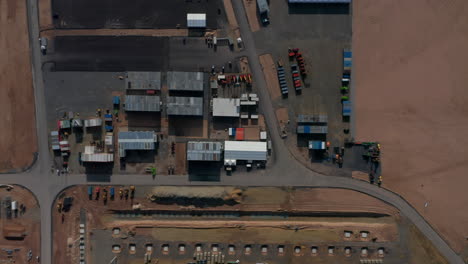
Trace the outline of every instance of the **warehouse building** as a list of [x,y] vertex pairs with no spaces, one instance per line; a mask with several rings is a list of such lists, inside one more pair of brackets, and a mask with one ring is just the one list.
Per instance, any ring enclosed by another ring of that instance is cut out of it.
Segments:
[[188,116],[203,116],[203,97],[183,97],[169,96],[167,104],[167,115]]
[[206,14],[204,13],[188,13],[187,16],[187,27],[190,28],[205,28],[206,26]]
[[328,117],[329,116],[320,114],[321,115],[308,115],[301,114],[297,115],[297,120],[296,118],[297,123],[327,123],[328,121]]
[[240,115],[240,99],[228,98],[214,98],[213,101],[213,117],[239,117]]
[[297,126],[297,134],[327,134],[328,130],[328,127],[324,125],[325,126],[321,126],[317,125],[315,126],[309,125],[299,125],[301,126]]
[[267,142],[247,141],[225,141],[224,148],[224,162],[225,166],[235,166],[238,161],[267,161]]
[[130,111],[153,112],[160,112],[160,97],[158,96],[151,96],[131,95],[126,95],[125,98],[125,109],[127,112]]
[[130,132],[119,132],[118,137],[119,152],[119,156],[122,158],[126,156],[126,150],[155,150],[155,144],[157,141],[157,136],[154,132],[148,131],[132,131]]
[[222,142],[200,142],[189,141],[187,144],[187,161],[220,161],[222,152]]
[[205,86],[204,81],[204,72],[167,72],[167,80],[168,86],[170,91],[203,91]]
[[161,88],[161,73],[159,72],[128,72],[127,71],[125,80],[126,84],[126,89],[131,90],[160,90]]

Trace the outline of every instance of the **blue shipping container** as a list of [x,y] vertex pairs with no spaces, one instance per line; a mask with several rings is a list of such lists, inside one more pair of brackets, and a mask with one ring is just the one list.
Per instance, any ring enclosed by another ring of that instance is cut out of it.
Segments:
[[88,195],[92,195],[93,191],[93,187],[91,186],[89,186],[88,189]]
[[351,114],[351,102],[349,101],[343,101],[343,116],[350,116]]
[[113,99],[113,104],[116,105],[120,104],[120,97],[118,96],[114,96]]
[[114,196],[115,192],[114,188],[112,188],[114,187],[110,188],[110,195],[113,196]]
[[352,52],[350,51],[344,51],[344,58],[352,58]]

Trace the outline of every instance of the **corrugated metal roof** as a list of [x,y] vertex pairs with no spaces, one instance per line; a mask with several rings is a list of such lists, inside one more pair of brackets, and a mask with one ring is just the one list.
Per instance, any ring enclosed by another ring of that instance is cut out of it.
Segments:
[[213,116],[224,117],[239,117],[240,115],[240,99],[224,98],[214,98],[213,101]]
[[127,72],[125,82],[126,80],[126,89],[139,90],[160,90],[161,88],[161,73],[159,72]]
[[155,148],[155,143],[157,140],[156,133],[149,131],[132,131],[128,132],[119,132],[118,138],[119,148],[119,157],[125,157],[125,150],[151,150]]
[[297,133],[300,134],[326,134],[328,131],[328,127],[326,126],[298,126],[297,129]]
[[113,156],[113,154],[105,153],[96,153],[90,154],[84,153],[83,155],[82,153],[81,160],[84,162],[112,162],[114,161]]
[[187,160],[196,161],[217,161],[221,160],[222,144],[221,142],[187,142]]
[[199,116],[203,115],[203,97],[176,97],[172,96],[168,97],[167,108],[167,115],[178,115],[195,116]]
[[327,123],[328,121],[328,116],[326,115],[306,115],[300,114],[298,115],[297,116],[297,122],[300,123]]
[[187,16],[187,27],[198,27],[196,28],[206,27],[206,14],[204,13],[188,13]]
[[90,119],[84,120],[85,127],[90,127],[101,126],[102,124],[102,119],[98,118],[92,118],[94,119]]
[[204,72],[167,72],[167,81],[169,90],[175,90],[196,91],[204,91]]
[[125,110],[128,111],[138,111],[155,112],[159,112],[160,110],[160,97],[158,96],[150,96],[130,95],[126,95],[125,100]]
[[224,158],[228,160],[253,160],[258,161],[267,160],[267,142],[249,141],[225,141],[224,152]]

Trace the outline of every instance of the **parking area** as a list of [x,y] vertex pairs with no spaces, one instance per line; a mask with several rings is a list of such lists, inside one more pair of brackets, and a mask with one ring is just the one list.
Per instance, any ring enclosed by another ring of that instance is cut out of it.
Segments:
[[56,0],[52,0],[52,13],[54,26],[57,28],[72,29],[83,28],[145,28],[187,28],[187,13],[206,13],[207,21],[207,27],[213,29],[221,27],[226,21],[226,14],[224,14],[223,0],[214,0],[188,1],[182,0],[160,1],[140,0],[136,2],[132,2],[123,0],[111,0],[95,1],[91,0],[77,1],[68,0],[62,1]]
[[[272,83],[278,83],[276,72],[277,64],[280,60],[285,70],[285,77],[289,92],[287,97],[280,96],[279,86],[277,91],[269,91],[275,109],[286,108],[288,116],[284,123],[280,123],[280,130],[285,131],[285,140],[290,149],[296,157],[302,159],[308,166],[324,172],[321,165],[313,162],[332,165],[331,158],[329,163],[326,158],[315,159],[308,151],[308,141],[313,140],[330,141],[330,150],[334,147],[342,147],[346,138],[350,139],[351,135],[344,132],[349,128],[349,123],[343,120],[341,98],[341,79],[343,72],[343,49],[350,47],[351,39],[351,9],[346,5],[317,5],[313,4],[295,5],[288,5],[286,1],[270,1],[270,8],[271,12],[269,25],[254,33],[257,48],[260,54],[265,54],[269,57],[262,56],[261,61],[264,66],[265,77]],[[296,120],[298,114],[311,115],[327,115],[328,132],[320,137],[308,135],[297,137],[296,130],[297,125]],[[302,89],[299,93],[295,91],[291,69],[292,64],[299,64],[299,60],[288,57],[288,49],[298,49],[305,63],[306,74],[300,77]],[[268,43],[275,43],[275,45],[268,45]]]

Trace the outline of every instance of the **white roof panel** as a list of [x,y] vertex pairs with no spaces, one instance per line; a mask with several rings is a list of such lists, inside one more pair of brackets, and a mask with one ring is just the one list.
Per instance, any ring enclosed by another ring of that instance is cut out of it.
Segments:
[[225,141],[224,156],[225,159],[236,160],[254,160],[258,161],[267,159],[267,146],[266,142],[250,141]]
[[202,27],[200,28],[206,27],[206,14],[204,13],[188,13],[187,16],[187,26],[190,27]]
[[213,116],[234,117],[239,117],[240,113],[240,99],[222,98],[214,98],[213,101]]

